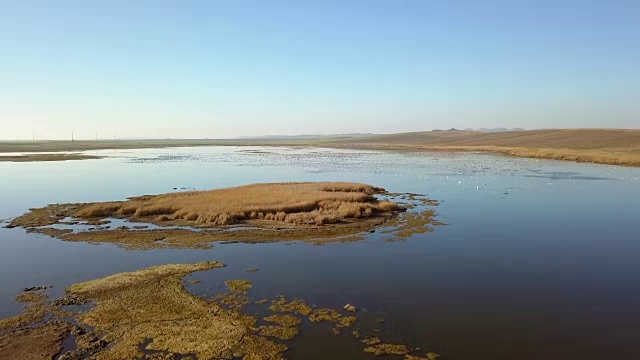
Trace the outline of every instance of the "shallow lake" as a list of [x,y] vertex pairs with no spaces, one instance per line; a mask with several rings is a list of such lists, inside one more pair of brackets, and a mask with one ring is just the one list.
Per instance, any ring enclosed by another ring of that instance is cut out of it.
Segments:
[[[241,147],[184,148],[86,152],[110,157],[104,159],[60,162],[0,163],[0,219],[12,218],[30,209],[51,203],[120,200],[131,196],[197,189],[209,189],[260,182],[303,181],[361,181],[395,192],[421,193],[442,203],[435,208],[443,225],[404,240],[390,241],[376,232],[360,242],[313,245],[305,242],[257,244],[215,244],[211,250],[175,249],[129,251],[113,245],[65,242],[39,234],[28,234],[22,229],[0,229],[0,317],[12,316],[21,310],[12,300],[25,286],[54,285],[53,294],[61,294],[66,286],[81,281],[160,264],[218,260],[229,266],[188,276],[202,282],[189,288],[193,293],[211,295],[222,291],[226,279],[247,278],[255,284],[249,295],[255,299],[286,295],[322,307],[340,308],[348,302],[359,307],[365,332],[377,328],[385,342],[397,341],[441,354],[443,359],[640,359],[640,169],[469,153],[355,151],[351,150]],[[329,327],[304,327],[286,354],[290,359],[372,359],[349,334],[333,335]],[[259,268],[258,272],[246,273],[248,268]]]

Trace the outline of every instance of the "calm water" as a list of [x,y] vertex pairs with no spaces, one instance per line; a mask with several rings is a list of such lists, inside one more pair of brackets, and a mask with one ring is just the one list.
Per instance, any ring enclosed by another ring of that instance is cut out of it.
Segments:
[[[278,294],[303,298],[318,306],[339,308],[348,302],[359,306],[362,329],[380,328],[383,340],[398,341],[440,353],[447,359],[640,359],[640,169],[600,165],[503,157],[483,154],[380,152],[315,149],[213,147],[99,152],[108,159],[53,163],[0,163],[0,220],[49,203],[101,201],[187,189],[208,189],[258,182],[287,181],[357,181],[385,187],[389,191],[422,193],[442,202],[437,211],[445,225],[403,241],[386,242],[374,234],[362,242],[316,246],[304,243],[245,244],[216,244],[212,250],[165,250],[125,251],[115,246],[65,242],[17,229],[0,229],[0,316],[11,316],[21,309],[11,300],[25,286],[54,285],[56,294],[74,282],[166,263],[220,260],[229,267],[190,275],[203,281],[190,289],[197,294],[212,294],[222,291],[223,280],[246,277],[254,282],[251,298],[273,297]],[[348,334],[335,337],[328,326],[305,326],[287,354],[291,359],[371,359]],[[247,273],[245,269],[258,267],[258,273]]]

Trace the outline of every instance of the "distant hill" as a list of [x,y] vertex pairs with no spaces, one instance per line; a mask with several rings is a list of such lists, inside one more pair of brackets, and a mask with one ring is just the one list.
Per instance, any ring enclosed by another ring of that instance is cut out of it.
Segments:
[[628,149],[635,146],[640,150],[640,130],[610,129],[548,129],[546,130],[528,130],[489,132],[458,130],[415,132],[364,136],[336,141],[353,144],[385,144],[389,145],[396,144],[430,146],[477,146],[527,147],[546,148],[589,149],[615,148]]
[[346,133],[344,134],[313,134],[291,135],[268,135],[253,137],[239,137],[236,139],[247,140],[313,140],[333,138],[351,138],[363,136],[370,136],[375,134],[369,133]]
[[488,128],[472,129],[468,128],[464,130],[466,131],[470,131],[489,132],[499,132],[518,131],[525,131],[525,129],[521,128]]

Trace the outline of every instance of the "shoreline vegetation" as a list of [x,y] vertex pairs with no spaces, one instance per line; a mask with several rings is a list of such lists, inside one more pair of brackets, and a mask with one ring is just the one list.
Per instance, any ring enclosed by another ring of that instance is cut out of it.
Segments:
[[[437,360],[438,354],[402,344],[383,343],[380,329],[360,328],[357,323],[362,314],[355,306],[348,304],[341,309],[317,308],[300,299],[289,300],[282,295],[272,299],[251,299],[249,293],[253,284],[247,279],[226,280],[228,291],[214,296],[196,296],[187,289],[187,276],[198,271],[214,271],[227,265],[214,261],[191,264],[170,264],[155,266],[131,272],[120,273],[71,285],[59,299],[49,300],[48,287],[37,287],[26,290],[15,299],[27,304],[21,314],[0,320],[0,358],[54,358],[66,360],[86,358],[101,360],[132,359],[263,359],[278,360],[285,359],[289,341],[298,336],[300,324],[329,323],[335,336],[347,331],[356,342],[360,342],[363,351],[377,356],[395,355],[407,360]],[[242,310],[249,304],[259,308],[259,314],[250,315]]]
[[[431,230],[428,225],[440,225],[433,219],[436,213],[430,208],[416,210],[419,205],[438,205],[435,201],[418,194],[389,193],[384,189],[365,184],[341,182],[301,182],[297,183],[266,183],[203,191],[188,191],[133,197],[123,201],[72,204],[52,204],[42,208],[35,208],[11,220],[6,228],[21,227],[30,232],[42,233],[66,241],[82,241],[94,243],[112,243],[128,249],[177,248],[210,248],[212,242],[248,242],[252,243],[303,240],[320,244],[333,241],[340,242],[363,240],[367,233],[376,232],[378,227],[381,233],[400,239]],[[144,223],[147,227],[135,226],[106,227],[113,219],[120,219],[130,223]]]
[[496,132],[482,132],[450,129],[446,130],[378,135],[336,136],[326,136],[310,139],[291,137],[272,137],[245,139],[144,140],[86,141],[0,141],[0,154],[10,152],[48,152],[181,147],[208,146],[280,146],[319,147],[353,149],[417,151],[473,151],[497,153],[519,157],[539,158],[630,166],[640,166],[640,130],[632,129],[567,129],[531,130]]
[[100,156],[81,154],[66,154],[28,154],[20,155],[4,156],[0,155],[0,162],[36,162],[59,161],[79,160],[96,159],[100,159],[104,156]]

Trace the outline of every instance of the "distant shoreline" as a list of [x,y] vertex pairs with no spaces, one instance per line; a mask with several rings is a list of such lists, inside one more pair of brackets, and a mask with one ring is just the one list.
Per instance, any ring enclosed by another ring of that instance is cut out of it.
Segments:
[[484,132],[452,130],[378,135],[327,137],[316,139],[247,139],[151,140],[85,141],[0,141],[0,153],[21,152],[35,153],[83,151],[207,146],[283,146],[316,147],[370,150],[434,151],[475,151],[505,154],[510,156],[583,162],[628,166],[640,166],[640,130],[610,129],[565,129],[561,130],[533,130],[498,132],[488,133]]
[[61,161],[78,160],[97,159],[104,158],[101,156],[97,156],[81,154],[67,154],[47,153],[42,154],[30,154],[20,155],[4,156],[0,155],[0,162],[24,162]]

